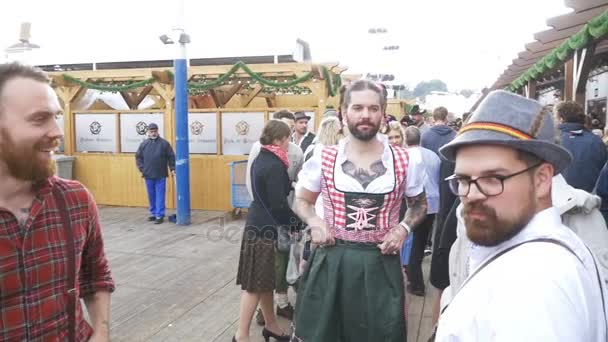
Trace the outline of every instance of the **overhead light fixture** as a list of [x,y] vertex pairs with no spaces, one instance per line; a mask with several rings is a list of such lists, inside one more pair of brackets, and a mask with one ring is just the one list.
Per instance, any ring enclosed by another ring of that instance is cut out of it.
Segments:
[[190,43],[191,42],[190,37],[189,35],[185,33],[181,33],[179,37],[179,43],[184,44]]
[[[164,44],[174,44],[174,42],[170,37],[165,34],[159,36],[159,38],[163,43]],[[180,38],[181,40],[181,37]]]

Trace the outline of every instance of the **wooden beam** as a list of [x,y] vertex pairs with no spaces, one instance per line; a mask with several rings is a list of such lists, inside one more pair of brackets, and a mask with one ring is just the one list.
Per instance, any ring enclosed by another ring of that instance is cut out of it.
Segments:
[[120,91],[119,93],[126,103],[129,109],[137,109],[137,105],[135,102],[132,94],[126,91]]
[[155,107],[161,109],[167,108],[166,107],[166,101],[162,96],[158,95],[159,96],[154,96],[153,99],[155,103]]
[[536,92],[537,94],[536,85],[536,80],[530,80],[526,86],[526,97],[530,99],[536,99]]
[[275,98],[267,97],[265,99],[268,107],[271,108],[275,108],[275,102],[276,104]]
[[218,95],[214,89],[209,89],[209,93],[212,98],[216,108],[222,108],[223,106],[218,96]]
[[149,95],[153,88],[153,86],[149,85],[150,86],[146,86],[138,95],[134,96],[134,101],[136,105],[136,106],[135,110],[147,96]]
[[156,81],[157,82],[167,84],[173,84],[174,79],[173,78],[171,74],[170,76],[169,70],[165,70],[161,71],[157,70],[155,70],[150,72],[152,76]]
[[233,86],[227,91],[225,92],[224,93],[221,100],[222,100],[222,107],[226,105],[234,96],[243,86],[243,84],[237,84]]
[[155,81],[152,85],[153,87],[162,98],[166,101],[172,101],[174,97],[174,94],[172,85],[163,84],[156,82]]
[[569,59],[565,64],[564,66],[565,72],[565,79],[563,92],[564,96],[564,100],[569,101],[569,100],[573,100],[573,93],[574,71],[574,64],[573,59]]
[[196,106],[196,108],[204,108],[204,104],[203,100],[201,96],[194,96],[192,98]]
[[253,100],[263,89],[263,85],[259,84],[256,84],[249,94],[243,99],[242,100],[242,107],[247,107]]

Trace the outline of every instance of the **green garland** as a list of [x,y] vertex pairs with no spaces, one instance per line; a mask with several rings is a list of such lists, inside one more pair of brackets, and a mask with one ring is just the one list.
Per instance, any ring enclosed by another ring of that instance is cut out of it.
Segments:
[[[244,70],[252,79],[266,87],[281,88],[288,88],[307,81],[313,78],[314,74],[310,72],[304,75],[288,81],[279,82],[264,78],[259,74],[254,72],[244,63],[239,61],[226,73],[221,75],[216,80],[203,82],[198,81],[194,82],[188,82],[188,88],[190,92],[197,92],[208,90],[222,85],[240,69]],[[85,88],[113,92],[118,92],[146,86],[154,82],[154,78],[139,81],[122,83],[118,85],[110,84],[99,84],[83,81],[66,74],[62,75],[66,82],[75,83]],[[329,94],[332,97],[336,95],[341,85],[341,77],[330,72],[327,67],[321,65],[321,70],[327,86]],[[171,73],[169,70],[165,72]]]
[[507,88],[507,90],[514,91],[524,86],[527,82],[536,78],[545,72],[553,69],[569,58],[575,50],[581,49],[588,45],[590,41],[606,36],[608,33],[608,11],[605,11],[604,13],[592,19],[578,32],[565,41],[558,47],[545,56],[512,82]]
[[66,74],[64,74],[63,77],[66,82],[74,83],[79,85],[85,88],[103,91],[118,92],[143,87],[151,84],[154,82],[154,78],[133,82],[126,83],[121,85],[109,85],[99,84],[88,82],[83,81]]

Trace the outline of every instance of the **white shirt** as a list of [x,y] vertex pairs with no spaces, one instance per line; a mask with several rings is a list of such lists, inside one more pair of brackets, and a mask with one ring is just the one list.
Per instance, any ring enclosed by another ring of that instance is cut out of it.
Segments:
[[606,341],[606,321],[600,291],[605,289],[598,280],[592,256],[579,238],[569,229],[562,224],[559,214],[554,206],[535,215],[528,225],[513,238],[495,247],[476,246],[469,251],[469,269],[474,270],[484,261],[496,253],[521,242],[543,237],[556,239],[566,244],[582,259],[582,263],[570,252],[562,246],[543,242],[530,243],[518,247],[500,256],[469,280],[458,292],[440,318],[436,341],[594,341]]
[[[341,165],[347,160],[345,150],[345,148],[350,138],[340,140],[334,170],[334,181],[336,189],[345,192],[378,193],[387,193],[392,191],[395,186],[395,173],[394,168],[393,155],[389,146],[388,139],[385,135],[377,134],[375,138],[382,143],[384,148],[381,158],[383,165],[386,169],[385,174],[375,179],[364,188],[355,178],[343,172]],[[322,162],[322,153],[315,151],[314,155],[307,161],[304,164],[301,171],[298,176],[298,185],[312,192],[321,192]],[[413,197],[422,193],[424,186],[424,171],[421,163],[409,161],[407,172],[405,196],[409,197]]]
[[430,150],[420,146],[414,146],[407,148],[410,162],[414,161],[421,164],[424,171],[424,188],[427,200],[427,214],[436,214],[439,210],[439,193],[440,171],[440,164],[441,162],[437,154]]
[[291,139],[293,143],[297,145],[297,146],[301,148],[301,144],[308,135],[312,133],[312,132],[307,131],[298,142],[297,137],[295,131],[292,135]]

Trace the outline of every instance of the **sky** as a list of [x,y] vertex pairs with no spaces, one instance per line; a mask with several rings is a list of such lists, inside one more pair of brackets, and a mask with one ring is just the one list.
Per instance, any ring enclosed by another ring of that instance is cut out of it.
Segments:
[[[452,92],[467,88],[477,90],[491,85],[538,31],[549,29],[546,25],[547,18],[570,12],[562,0],[384,0],[362,1],[326,0],[289,1],[285,0],[239,0],[207,1],[185,0],[184,26],[192,41],[187,47],[188,57],[193,58],[292,54],[297,37],[310,43],[313,62],[338,62],[349,69],[345,73],[363,74],[372,73],[395,74],[397,82],[414,87],[418,82],[437,78],[443,80]],[[20,22],[32,22],[31,42],[42,47],[26,55],[26,61],[35,64],[170,59],[175,56],[175,47],[161,43],[157,36],[170,33],[178,19],[176,7],[169,7],[180,1],[135,0],[74,1],[70,0],[36,1],[32,0],[8,0],[0,14],[0,49],[17,42]],[[387,34],[368,34],[369,28],[386,28]],[[397,45],[401,49],[394,51],[383,51],[382,46]]]

